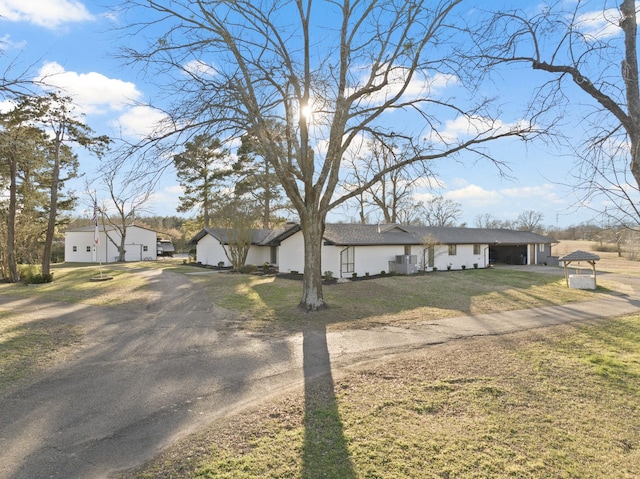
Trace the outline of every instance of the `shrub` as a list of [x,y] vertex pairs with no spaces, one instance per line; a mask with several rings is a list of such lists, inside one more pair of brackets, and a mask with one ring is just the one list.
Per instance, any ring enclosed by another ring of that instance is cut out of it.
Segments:
[[386,271],[384,270],[383,270],[379,273],[383,276],[386,275]]
[[370,276],[370,273],[369,272],[365,272],[365,276],[368,276],[366,277]]
[[473,267],[474,269],[478,269],[478,263],[473,263]]
[[466,265],[464,263],[462,266],[461,264],[461,267],[464,271],[466,269]]
[[434,266],[433,268],[432,266],[432,271],[435,272],[439,271],[438,270],[438,268]]
[[217,263],[217,266],[220,268],[224,267],[224,261],[221,261]]
[[328,270],[324,272],[324,273],[325,280],[328,280],[329,281],[334,279],[333,274],[333,272],[329,270]]
[[353,278],[357,278],[358,277],[358,273],[357,272],[353,272],[352,275]]
[[291,269],[290,274],[294,275],[298,275],[299,273],[299,271],[297,270],[292,270]]
[[239,273],[249,274],[254,272],[258,269],[256,265],[252,264],[245,264],[239,268]]
[[53,281],[53,273],[45,274],[39,273],[39,268],[33,265],[27,265],[20,268],[20,274],[22,281],[26,284],[40,284],[49,283]]

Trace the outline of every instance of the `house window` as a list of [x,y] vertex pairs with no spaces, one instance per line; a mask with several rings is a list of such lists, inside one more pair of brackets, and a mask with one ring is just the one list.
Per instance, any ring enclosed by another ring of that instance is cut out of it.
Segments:
[[457,245],[453,244],[449,244],[451,245],[448,245],[448,252],[449,256],[453,256],[457,254]]
[[87,246],[86,248],[86,252],[91,252],[91,246]]
[[405,245],[404,248],[404,254],[407,255],[411,255],[411,245]]
[[341,251],[341,273],[351,273],[355,271],[355,247],[349,247]]
[[541,252],[545,252],[545,245],[543,244],[539,244],[538,247],[538,251]]
[[480,251],[481,247],[480,244],[474,244],[473,247],[473,254],[476,255],[480,255]]
[[148,251],[148,247],[147,245],[143,245],[143,252],[147,252]]
[[77,252],[77,246],[72,246],[72,250],[73,252]]

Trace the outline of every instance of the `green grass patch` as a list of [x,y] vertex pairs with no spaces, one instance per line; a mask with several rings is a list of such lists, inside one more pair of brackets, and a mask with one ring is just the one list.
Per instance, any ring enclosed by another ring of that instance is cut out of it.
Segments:
[[431,274],[411,276],[397,276],[325,286],[323,290],[328,309],[309,315],[296,308],[302,294],[302,282],[270,276],[257,276],[225,273],[191,277],[195,282],[209,293],[216,304],[236,312],[244,321],[245,328],[303,327],[310,322],[333,323],[335,327],[366,327],[377,324],[411,322],[473,314],[479,314],[562,304],[593,299],[604,290],[586,291],[566,288],[562,276],[524,271],[486,269],[459,271],[446,274]]
[[[390,362],[353,372],[334,382],[328,395],[318,390],[315,403],[303,392],[217,423],[166,452],[144,469],[127,477],[142,478],[321,478],[325,477],[384,478],[561,478],[640,477],[640,341],[640,316],[636,315],[579,326],[564,326],[491,338],[478,338],[436,346]],[[321,445],[314,460],[304,457],[311,440]],[[336,445],[347,455],[325,459],[323,453]]]
[[[52,268],[54,281],[50,283],[32,285],[0,283],[0,294],[6,294],[14,296],[30,296],[59,301],[72,302],[103,306],[120,306],[134,303],[143,304],[153,299],[147,287],[147,279],[139,273],[141,269],[140,264],[135,268],[130,264],[114,266],[107,266],[63,264]],[[102,275],[113,277],[108,281],[91,281],[91,279]]]
[[77,343],[82,335],[79,328],[56,321],[31,317],[21,314],[0,311],[0,391],[19,379],[49,366],[61,358],[65,350]]

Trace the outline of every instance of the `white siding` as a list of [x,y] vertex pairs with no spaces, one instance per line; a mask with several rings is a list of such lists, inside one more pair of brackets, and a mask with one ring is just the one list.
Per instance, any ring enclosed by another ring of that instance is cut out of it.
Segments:
[[270,262],[270,247],[266,246],[262,246],[252,245],[249,250],[245,264],[253,264],[259,266],[263,265],[266,262]]
[[[97,262],[95,249],[94,246],[94,232],[75,232],[71,231],[65,233],[65,262]],[[89,252],[86,251],[88,246],[90,250]],[[75,246],[76,252],[73,251]]]
[[[279,271],[282,273],[287,273],[293,271],[303,272],[304,268],[304,251],[303,236],[301,232],[297,232],[282,242],[279,248],[279,259],[278,257]],[[336,276],[339,270],[335,270]]]
[[[116,230],[109,230],[106,235],[104,231],[99,231],[99,244],[94,248],[94,229],[84,231],[69,231],[65,233],[65,262],[97,262],[110,263],[118,260],[118,254],[117,247],[120,243],[120,233]],[[130,225],[127,229],[127,237],[125,243],[125,261],[138,261],[142,259],[149,258],[153,260],[157,259],[157,253],[156,248],[157,236],[156,232]],[[75,245],[76,251],[72,251]],[[143,251],[146,245],[147,251]],[[89,246],[90,252],[86,251]]]
[[[449,255],[449,245],[437,245],[435,248],[434,266],[441,270],[446,270],[447,266],[451,265],[451,269],[457,270],[462,269],[463,264],[468,269],[473,268],[473,264],[478,264],[479,269],[487,266],[487,252],[488,244],[479,244],[479,254],[474,254],[474,244],[465,244],[463,245],[456,245],[456,255]],[[419,264],[422,265],[422,258],[419,256]]]
[[226,266],[231,266],[230,262],[225,254],[223,247],[217,239],[208,234],[199,240],[196,246],[196,261],[206,265],[216,266],[220,261]]

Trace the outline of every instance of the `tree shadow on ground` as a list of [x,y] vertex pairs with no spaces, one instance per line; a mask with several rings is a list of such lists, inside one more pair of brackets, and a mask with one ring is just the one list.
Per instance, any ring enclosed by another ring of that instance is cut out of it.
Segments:
[[346,479],[356,478],[348,449],[348,442],[345,436],[335,392],[325,326],[319,326],[318,328],[305,330],[303,337],[303,348],[305,395],[303,462],[302,479],[310,479],[332,477]]

